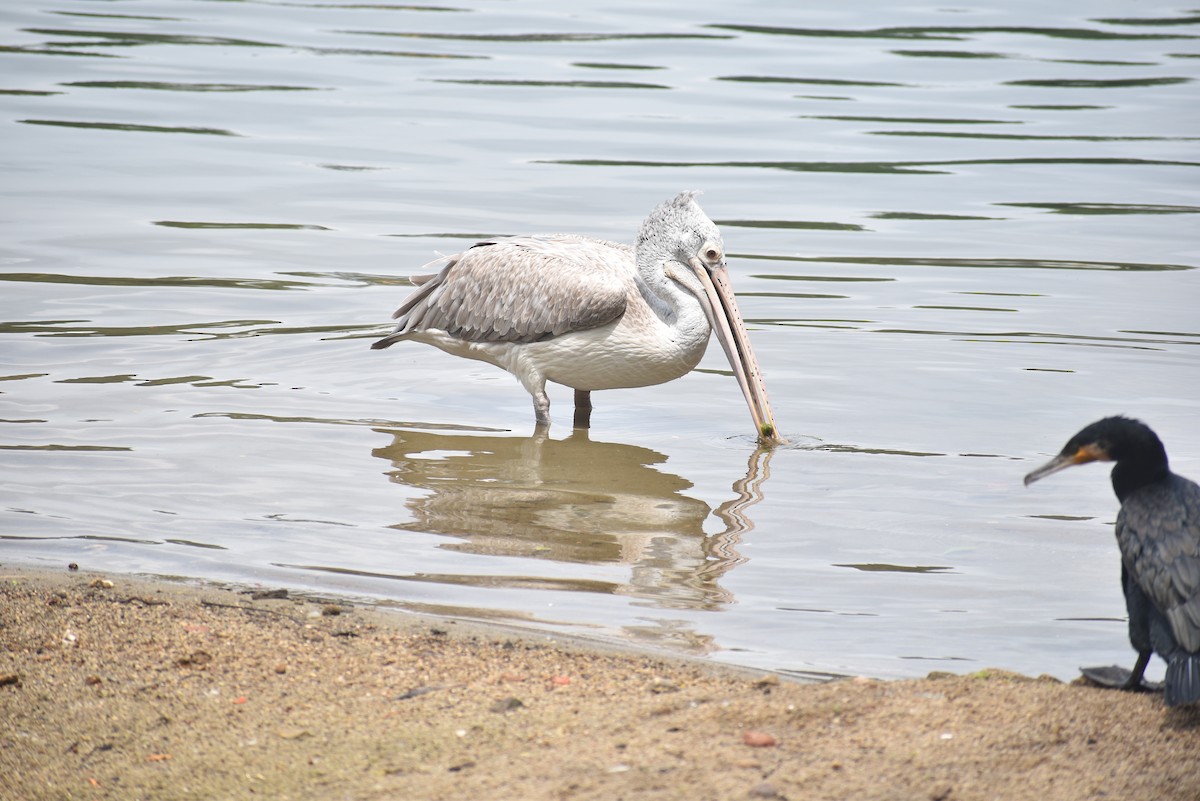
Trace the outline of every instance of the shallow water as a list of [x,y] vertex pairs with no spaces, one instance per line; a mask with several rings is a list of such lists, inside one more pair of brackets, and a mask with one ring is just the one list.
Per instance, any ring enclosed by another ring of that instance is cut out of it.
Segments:
[[[1102,468],[1081,469],[1025,489],[1020,480],[1086,422],[1118,411],[1143,417],[1164,437],[1177,471],[1200,478],[1197,245],[1200,16],[1179,7],[1141,3],[1016,3],[900,10],[878,2],[804,11],[768,2],[671,7],[526,1],[426,5],[178,0],[36,0],[0,10],[0,280],[0,557],[4,563],[86,567],[343,593],[412,609],[490,618],[712,654],[723,661],[803,672],[900,676],[993,666],[1071,677],[1079,664],[1130,663],[1112,524],[1117,506]],[[483,235],[570,231],[628,242],[655,203],[692,187],[725,234],[732,275],[788,446],[759,452],[737,387],[715,345],[695,374],[661,387],[598,393],[591,432],[570,431],[570,391],[551,388],[558,423],[547,438],[534,436],[529,398],[505,372],[409,343],[382,353],[367,349],[424,264]]]

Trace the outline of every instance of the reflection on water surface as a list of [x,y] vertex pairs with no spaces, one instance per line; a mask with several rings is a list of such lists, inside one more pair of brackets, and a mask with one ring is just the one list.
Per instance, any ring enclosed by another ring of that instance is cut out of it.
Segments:
[[[760,498],[772,453],[760,450],[751,455],[747,474],[732,485],[732,497],[713,510],[703,501],[684,494],[693,484],[658,467],[668,458],[648,448],[591,440],[586,430],[576,429],[568,438],[469,436],[417,431],[390,431],[394,441],[373,454],[392,463],[391,480],[429,493],[408,502],[413,520],[393,526],[398,529],[447,535],[465,541],[441,547],[470,553],[596,564],[612,563],[630,566],[629,580],[620,586],[580,587],[582,591],[614,592],[652,600],[661,607],[716,608],[735,599],[718,584],[724,574],[743,561],[735,549],[743,536],[754,528],[746,513]],[[712,534],[704,530],[711,513],[724,528]]]

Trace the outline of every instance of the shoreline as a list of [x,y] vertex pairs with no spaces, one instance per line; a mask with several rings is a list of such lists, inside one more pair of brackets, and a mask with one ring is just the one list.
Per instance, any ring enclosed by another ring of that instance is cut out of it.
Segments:
[[18,567],[0,568],[0,775],[15,799],[204,799],[254,796],[275,799],[846,799],[1057,799],[1140,798],[1185,801],[1200,798],[1200,709],[1168,710],[1158,695],[1117,692],[993,670],[912,680],[851,679],[805,684],[769,672],[512,627],[292,597],[253,597],[233,589],[100,573]]

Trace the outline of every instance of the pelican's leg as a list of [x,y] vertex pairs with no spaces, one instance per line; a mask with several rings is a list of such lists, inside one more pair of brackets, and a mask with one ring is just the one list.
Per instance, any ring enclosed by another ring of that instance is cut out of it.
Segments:
[[502,353],[495,363],[513,374],[530,395],[534,406],[536,425],[538,429],[550,426],[550,400],[546,390],[546,376],[540,372],[523,348],[519,347]]
[[532,393],[532,398],[535,411],[535,419],[537,427],[549,427],[551,420],[549,411],[550,407],[550,401],[548,396],[543,387]]
[[584,429],[590,428],[590,419],[593,406],[591,400],[591,391],[576,389],[574,393],[575,402],[574,427]]

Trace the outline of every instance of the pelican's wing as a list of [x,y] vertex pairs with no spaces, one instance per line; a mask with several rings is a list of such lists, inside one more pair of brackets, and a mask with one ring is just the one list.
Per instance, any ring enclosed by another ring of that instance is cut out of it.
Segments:
[[515,237],[482,242],[451,258],[436,276],[427,278],[393,315],[398,320],[396,332],[372,346],[380,349],[415,331],[435,329],[467,341],[532,342],[608,324],[623,315],[630,292],[635,291],[633,250],[629,246],[576,236]]
[[1200,486],[1183,477],[1172,474],[1166,486],[1153,485],[1135,493],[1125,500],[1117,521],[1117,537],[1125,564],[1140,587],[1167,619],[1177,642],[1188,652],[1200,652]]

